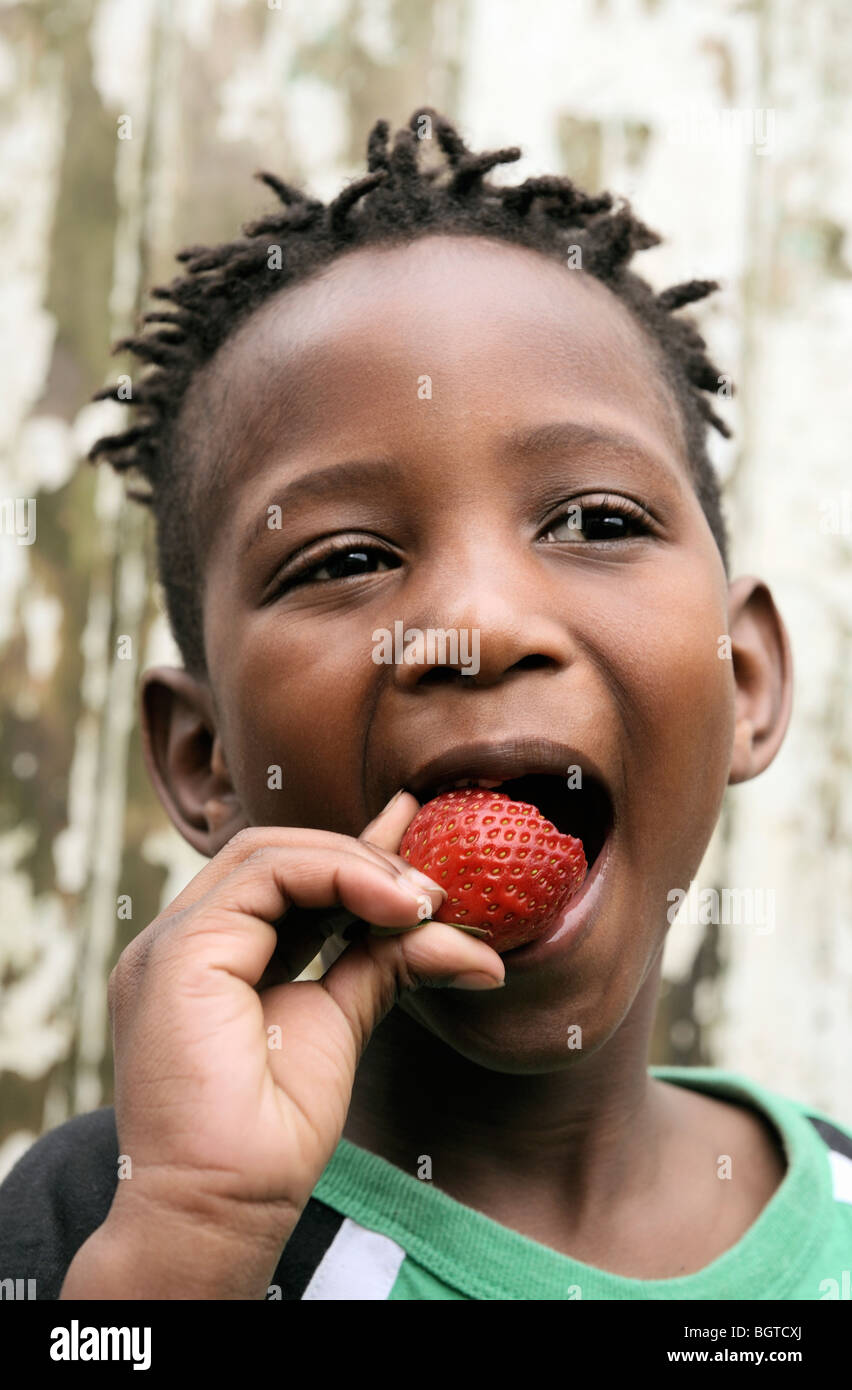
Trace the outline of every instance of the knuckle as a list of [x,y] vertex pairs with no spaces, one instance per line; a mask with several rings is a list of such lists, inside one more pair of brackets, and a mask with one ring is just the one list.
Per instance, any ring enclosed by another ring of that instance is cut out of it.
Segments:
[[245,853],[258,846],[261,842],[260,833],[256,827],[245,827],[236,833],[228,842],[228,849],[233,850],[238,857],[243,857]]
[[407,867],[405,861],[392,851],[386,850],[383,846],[376,844],[370,840],[361,838],[357,843],[370,855],[384,862],[400,868]]
[[150,968],[157,934],[152,923],[148,928],[133,940],[123,951],[116,962],[108,978],[107,993],[108,1007],[111,1015],[121,1006],[124,1000],[132,998],[139,993],[143,978]]
[[385,967],[384,975],[388,989],[393,990],[397,999],[401,994],[414,992],[424,986],[435,986],[448,982],[455,971],[434,948],[430,949],[429,942],[423,939],[429,934],[429,927],[425,925],[406,934],[390,938],[374,938],[370,940],[369,950]]
[[406,993],[415,991],[425,983],[425,976],[410,964],[403,954],[401,955],[395,971],[395,984],[399,993]]
[[251,864],[257,861],[264,861],[278,854],[279,847],[266,844],[262,844],[253,849],[244,859],[244,864]]
[[142,963],[139,958],[139,953],[132,955],[128,946],[119,958],[109,976],[107,991],[108,1008],[110,1016],[114,1016],[124,1000],[132,991],[132,982],[135,977],[137,980],[142,970]]

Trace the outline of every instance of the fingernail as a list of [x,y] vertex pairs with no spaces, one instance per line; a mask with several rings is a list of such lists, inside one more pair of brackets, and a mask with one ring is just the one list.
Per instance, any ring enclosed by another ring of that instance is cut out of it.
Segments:
[[450,982],[450,987],[454,987],[471,990],[486,990],[505,986],[505,980],[499,981],[483,972],[465,972],[453,978]]
[[[431,900],[427,895],[416,892],[407,885],[401,885],[405,891],[409,892],[417,904],[418,918],[418,925],[431,920],[435,909]],[[408,926],[388,928],[371,925],[370,931],[378,935],[394,935],[403,933],[414,929],[414,924]]]
[[436,892],[440,892],[444,900],[448,897],[447,891],[442,888],[426,875],[409,865],[406,865],[403,871],[414,883],[432,893]]
[[409,883],[404,880],[397,885],[408,895],[412,896],[417,904],[419,920],[430,919],[441,904],[435,905],[429,895],[417,890],[413,883]]
[[378,815],[384,815],[395,803],[404,792],[405,788],[400,788],[391,798]]

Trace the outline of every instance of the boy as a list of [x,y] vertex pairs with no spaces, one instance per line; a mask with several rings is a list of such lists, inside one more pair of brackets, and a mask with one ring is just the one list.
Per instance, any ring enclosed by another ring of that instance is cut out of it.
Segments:
[[[484,176],[519,150],[473,155],[438,113],[420,110],[391,143],[384,121],[370,133],[367,174],[326,207],[265,174],[285,206],[229,247],[183,251],[188,274],[155,294],[172,302],[129,347],[154,367],[134,393],[138,421],[94,450],[146,479],[157,520],[160,572],[185,668],[148,671],[142,690],[146,763],[174,824],[211,862],[124,952],[109,981],[115,1048],[115,1108],[76,1118],[34,1144],[0,1189],[0,1238],[43,1298],[368,1299],[817,1299],[830,1296],[852,1249],[852,1135],[822,1114],[716,1069],[647,1068],[671,888],[694,878],[729,784],[756,776],[774,759],[790,719],[791,667],[787,634],[766,585],[751,577],[728,583],[724,523],[703,440],[718,375],[696,330],[672,314],[717,286],[697,281],[656,294],[627,267],[633,253],[660,240],[606,194],[592,199],[558,177],[496,188]],[[590,874],[555,924],[533,943],[499,955],[485,940],[432,920],[446,892],[398,854],[417,807],[453,784],[511,785],[584,843]],[[374,661],[377,633],[414,629],[478,635],[478,670],[451,659]],[[321,981],[295,980],[332,931]]]

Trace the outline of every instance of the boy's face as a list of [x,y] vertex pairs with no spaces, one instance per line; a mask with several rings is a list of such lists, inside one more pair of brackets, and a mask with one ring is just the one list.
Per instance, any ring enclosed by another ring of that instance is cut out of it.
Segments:
[[[580,1023],[585,1053],[606,1041],[626,1018],[664,943],[670,889],[689,887],[711,834],[726,783],[761,770],[747,746],[756,708],[719,643],[734,624],[722,560],[689,479],[680,414],[631,315],[602,284],[534,252],[480,238],[432,236],[407,245],[352,253],[263,306],[235,335],[194,388],[193,412],[209,421],[203,438],[218,482],[199,512],[205,539],[204,631],[219,769],[226,767],[232,798],[210,799],[188,839],[212,854],[243,824],[312,826],[357,836],[400,785],[427,799],[447,774],[432,762],[456,751],[455,776],[512,776],[547,771],[564,830],[573,830],[569,766],[606,788],[606,869],[580,939],[513,974],[512,953],[505,957],[509,989],[492,997],[423,989],[401,1006],[463,1054],[501,1071],[537,1070],[567,1062],[566,1028]],[[401,623],[405,629],[457,631],[468,654],[479,635],[479,667],[376,662],[377,631]],[[750,623],[768,665],[787,688],[768,594]],[[597,515],[626,507],[639,521],[599,523],[589,540],[573,514]],[[784,695],[761,760],[769,761],[784,733]]]

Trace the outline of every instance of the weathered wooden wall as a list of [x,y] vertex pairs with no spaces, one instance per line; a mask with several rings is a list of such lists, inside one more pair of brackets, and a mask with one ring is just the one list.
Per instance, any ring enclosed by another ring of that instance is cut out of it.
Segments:
[[[251,171],[269,166],[326,197],[360,168],[367,129],[378,114],[400,123],[423,101],[455,115],[477,147],[519,142],[528,155],[510,177],[559,168],[586,185],[624,192],[667,241],[636,264],[659,287],[693,275],[721,278],[725,290],[699,309],[698,321],[741,393],[722,406],[737,440],[713,446],[728,491],[737,571],[759,572],[771,583],[790,627],[796,661],[796,707],[785,749],[757,782],[733,789],[697,883],[774,892],[774,928],[679,921],[671,931],[653,1060],[726,1064],[852,1121],[848,1065],[852,1027],[850,715],[852,532],[847,365],[852,344],[852,271],[849,263],[852,15],[845,1],[583,0],[319,0],[173,0],[45,1],[0,9],[0,186],[2,499],[36,499],[36,538],[0,532],[0,880],[0,1176],[40,1131],[112,1098],[105,978],[122,947],[201,865],[158,808],[141,764],[134,689],[142,665],[174,657],[151,576],[151,539],[142,510],[125,502],[117,479],[79,462],[116,407],[86,405],[90,393],[122,366],[108,360],[108,342],[130,328],[147,285],[170,275],[177,246],[227,237],[268,204]],[[118,896],[130,895],[132,919],[118,917]]]

